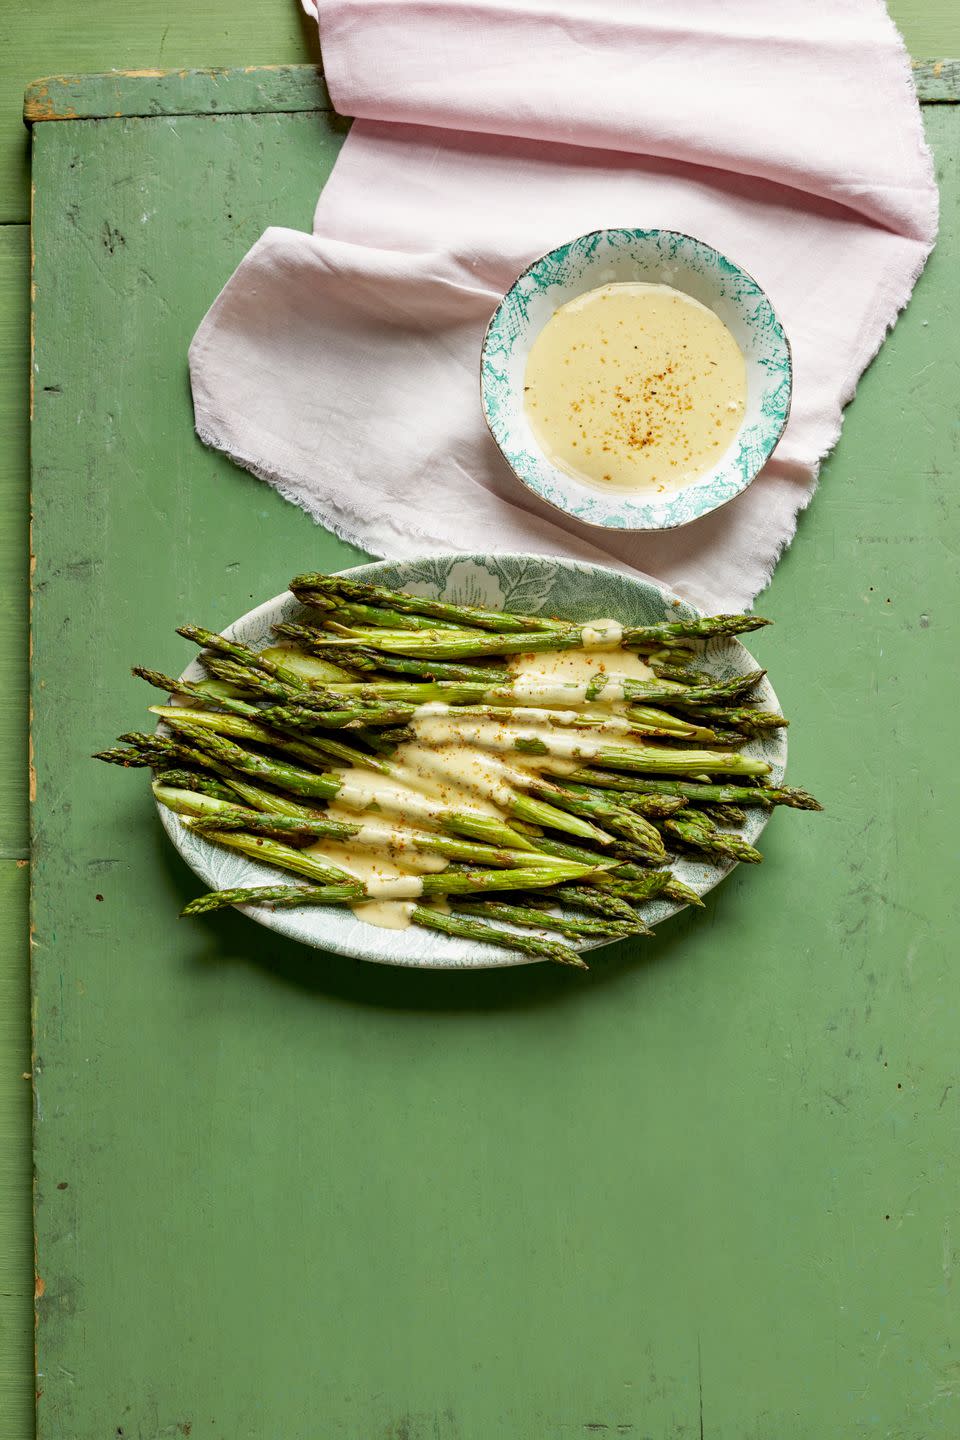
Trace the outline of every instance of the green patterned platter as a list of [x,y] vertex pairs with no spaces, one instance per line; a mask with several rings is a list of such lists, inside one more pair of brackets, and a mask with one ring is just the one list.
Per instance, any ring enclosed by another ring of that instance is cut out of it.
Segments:
[[[445,554],[409,560],[375,562],[342,572],[348,576],[453,602],[506,611],[558,615],[582,622],[608,616],[634,626],[694,616],[700,612],[652,582],[595,565],[554,558],[519,554]],[[271,911],[262,907],[244,907],[244,913],[271,929],[311,946],[382,963],[433,968],[480,968],[531,963],[527,956],[501,947],[470,942],[414,927],[408,930],[386,930],[358,921],[347,907]],[[218,889],[276,883],[279,872],[210,843],[188,829],[172,811],[160,805],[159,815],[171,841],[207,888]],[[242,616],[222,633],[260,649],[274,642],[273,624],[304,618],[308,613],[288,591]],[[723,679],[758,668],[748,651],[735,638],[710,641],[698,665]],[[782,782],[786,763],[786,731],[777,729],[743,747],[745,753],[764,759],[772,766],[771,784]],[[684,858],[673,865],[677,877],[704,895],[732,869],[732,864],[710,865]],[[741,833],[754,844],[769,818],[760,807],[751,810]],[[671,902],[649,903],[642,912],[651,925],[664,921],[680,908]],[[765,679],[755,694],[764,709],[779,708],[773,689]],[[194,661],[183,674],[188,681],[206,678],[200,663]],[[595,948],[591,942],[577,948]]]
[[[690,236],[669,230],[612,229],[595,231],[560,246],[533,262],[506,293],[488,325],[481,352],[481,391],[484,414],[495,441],[518,478],[545,501],[586,524],[631,532],[673,529],[712,512],[742,492],[758,474],[780,439],[790,413],[792,365],[789,341],[767,295],[749,274],[710,246]],[[576,296],[605,284],[627,281],[665,284],[685,292],[715,312],[731,332],[745,356],[747,371],[747,403],[743,424],[715,466],[680,492],[651,496],[646,492],[600,491],[558,468],[542,453],[528,423],[523,402],[524,375],[531,345],[556,310]]]

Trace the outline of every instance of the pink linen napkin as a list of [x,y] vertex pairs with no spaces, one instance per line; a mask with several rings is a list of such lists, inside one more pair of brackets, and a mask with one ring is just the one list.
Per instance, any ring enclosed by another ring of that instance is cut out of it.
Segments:
[[[903,45],[880,0],[686,0],[672,7],[636,0],[304,0],[318,16],[327,83],[336,109],[357,118],[317,205],[313,235],[270,228],[248,255],[207,313],[190,350],[197,431],[344,538],[386,558],[437,550],[525,550],[601,561],[654,575],[705,608],[741,608],[763,588],[815,487],[819,462],[839,438],[842,408],[908,297],[936,238],[937,194]],[[773,458],[749,490],[714,515],[667,534],[626,535],[589,528],[547,507],[516,481],[485,429],[477,387],[482,332],[500,296],[531,258],[580,233],[609,226],[664,227],[694,234],[753,272],[773,300],[794,345],[795,381],[792,417]]]

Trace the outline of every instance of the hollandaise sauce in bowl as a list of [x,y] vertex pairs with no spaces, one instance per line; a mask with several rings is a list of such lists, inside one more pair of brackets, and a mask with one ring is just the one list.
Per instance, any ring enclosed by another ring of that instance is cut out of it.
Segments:
[[792,383],[791,348],[770,300],[749,273],[701,241],[672,231],[604,230],[581,237],[532,263],[504,296],[487,329],[480,363],[483,410],[495,440],[519,479],[545,500],[588,524],[627,530],[670,529],[706,515],[744,490],[766,462],[781,436],[789,414]]

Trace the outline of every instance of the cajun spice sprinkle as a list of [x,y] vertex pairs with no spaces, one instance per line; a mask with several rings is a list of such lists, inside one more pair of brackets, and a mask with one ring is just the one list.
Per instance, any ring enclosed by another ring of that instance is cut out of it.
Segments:
[[557,310],[532,346],[525,375],[525,409],[536,440],[548,458],[564,470],[594,485],[660,492],[682,488],[710,470],[723,455],[742,424],[746,399],[746,369],[742,352],[721,319],[693,298],[666,285],[620,282],[589,291]]

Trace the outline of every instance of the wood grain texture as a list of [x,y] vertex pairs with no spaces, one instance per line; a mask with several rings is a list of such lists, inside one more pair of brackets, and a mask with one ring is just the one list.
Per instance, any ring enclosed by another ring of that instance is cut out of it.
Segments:
[[32,1433],[33,1365],[30,1110],[29,1085],[22,1075],[29,1070],[27,916],[28,911],[26,743],[28,498],[27,493],[27,358],[29,242],[27,227],[0,227],[0,1020],[0,1440],[25,1440]]
[[951,0],[889,0],[888,9],[903,35],[908,51],[915,56],[960,55],[960,8]]
[[583,983],[544,967],[471,975],[392,972],[297,948],[230,914],[189,925],[173,917],[196,883],[168,848],[137,777],[92,766],[89,752],[140,717],[146,698],[126,667],[140,659],[176,669],[189,650],[171,631],[184,618],[218,625],[282,586],[292,569],[350,563],[357,555],[192,437],[183,355],[208,300],[267,222],[304,227],[339,139],[317,115],[168,117],[36,126],[37,249],[35,741],[41,802],[35,817],[35,977],[41,1437],[57,1440],[115,1435],[480,1440],[604,1435],[845,1440],[854,1435],[954,1440],[960,1426],[955,1233],[958,999],[952,976],[958,893],[940,875],[960,797],[956,776],[927,760],[957,740],[957,720],[939,698],[957,648],[952,549],[960,518],[957,434],[942,423],[957,390],[960,108],[933,105],[926,116],[944,187],[944,236],[907,312],[865,378],[815,502],[764,600],[779,625],[756,641],[792,717],[791,772],[828,802],[825,815],[775,816],[761,869],[732,877],[702,914],[668,925],[652,944],[617,947]]
[[168,69],[309,63],[320,60],[315,24],[308,21],[294,0],[267,0],[257,5],[237,5],[231,0],[167,0],[159,7],[119,3],[115,0],[86,0],[81,13],[67,0],[44,0],[43,5],[17,5],[9,2],[0,5],[0,222],[25,221],[29,216],[28,139],[21,119],[24,90],[40,76],[145,68]]
[[957,103],[960,99],[960,59],[943,59],[930,61],[914,61],[913,66],[914,81],[920,98],[925,104],[940,103]]
[[0,755],[0,862],[22,858],[28,854],[25,725],[27,684],[28,456],[28,358],[25,347],[28,327],[29,237],[26,227],[0,227],[0,676]]
[[217,113],[290,113],[330,109],[329,94],[317,66],[296,66],[242,67],[230,69],[119,71],[97,75],[51,76],[29,85],[24,97],[24,120],[29,124],[53,120]]
[[33,1268],[32,1260],[30,1127],[30,1050],[28,1030],[28,979],[27,926],[29,874],[25,861],[0,860],[0,1437],[4,1440],[27,1440],[33,1431]]

